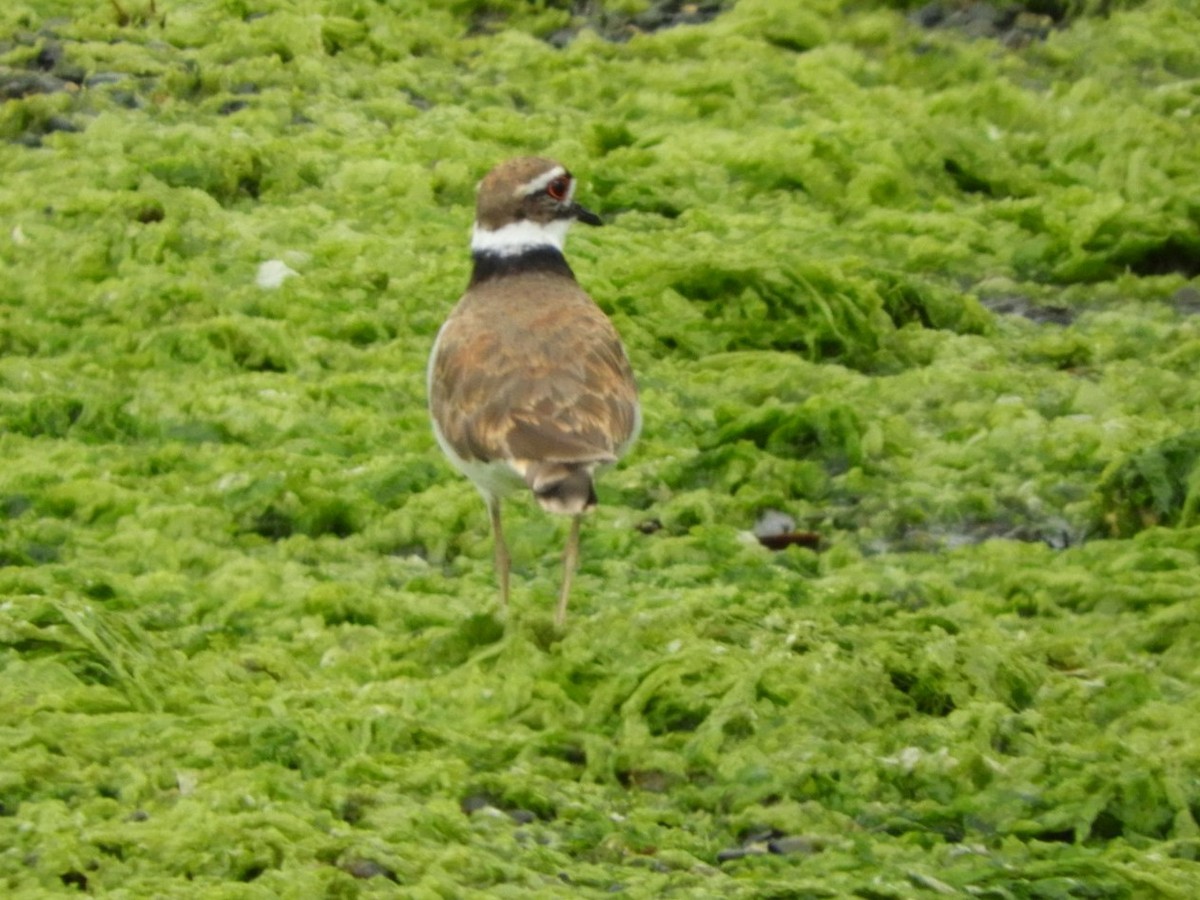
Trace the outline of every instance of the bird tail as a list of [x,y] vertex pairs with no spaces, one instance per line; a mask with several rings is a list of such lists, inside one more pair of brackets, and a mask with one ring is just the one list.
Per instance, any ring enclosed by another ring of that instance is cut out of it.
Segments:
[[525,479],[542,508],[549,512],[564,515],[578,515],[596,506],[598,502],[594,487],[593,471],[598,461],[576,462],[558,462],[549,461],[529,464],[524,473]]

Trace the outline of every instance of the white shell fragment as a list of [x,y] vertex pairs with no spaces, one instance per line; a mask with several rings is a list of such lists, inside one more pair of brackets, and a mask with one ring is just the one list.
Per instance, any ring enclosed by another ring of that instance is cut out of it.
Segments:
[[261,263],[258,268],[255,280],[258,287],[265,289],[278,289],[287,278],[300,274],[281,260],[273,259]]

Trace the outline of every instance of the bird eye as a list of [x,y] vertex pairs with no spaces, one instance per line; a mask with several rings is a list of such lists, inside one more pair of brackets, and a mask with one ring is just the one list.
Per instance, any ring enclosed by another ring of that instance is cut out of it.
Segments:
[[557,201],[562,201],[566,199],[570,184],[569,179],[565,177],[561,177],[553,180],[546,186],[546,193],[553,199]]

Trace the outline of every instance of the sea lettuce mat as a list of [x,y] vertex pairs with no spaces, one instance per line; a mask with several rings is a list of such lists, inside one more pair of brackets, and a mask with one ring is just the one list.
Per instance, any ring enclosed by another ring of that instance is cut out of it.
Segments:
[[[845,0],[522,2],[518,0],[11,0],[0,14],[0,894],[23,899],[82,893],[118,898],[778,897],[1193,898],[1200,895],[1200,7],[1192,0],[1002,6]],[[573,232],[566,253],[579,279],[621,330],[639,378],[646,426],[634,452],[601,478],[565,630],[551,624],[566,525],[522,501],[510,504],[513,609],[499,615],[485,507],[436,449],[425,408],[425,363],[436,331],[467,282],[474,185],[496,161],[526,153],[563,160],[607,227]]]

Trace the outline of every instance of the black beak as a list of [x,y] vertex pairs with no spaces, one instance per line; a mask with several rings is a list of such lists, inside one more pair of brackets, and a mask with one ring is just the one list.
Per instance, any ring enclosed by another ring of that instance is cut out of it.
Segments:
[[596,214],[577,203],[573,203],[570,209],[570,213],[579,221],[589,225],[596,226],[603,225],[603,220]]

